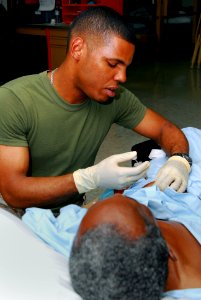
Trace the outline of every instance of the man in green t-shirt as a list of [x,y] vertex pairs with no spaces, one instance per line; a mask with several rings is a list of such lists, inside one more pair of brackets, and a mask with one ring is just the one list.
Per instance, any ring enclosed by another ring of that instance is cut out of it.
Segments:
[[131,28],[118,13],[107,7],[93,7],[78,16],[69,27],[66,57],[64,61],[57,69],[23,77],[7,83],[0,88],[0,192],[7,203],[11,206],[17,208],[24,208],[32,206],[53,208],[71,203],[77,203],[79,197],[86,192],[99,187],[105,188],[122,189],[145,175],[149,164],[145,162],[135,168],[119,166],[120,163],[136,158],[136,152],[130,152],[111,156],[93,166],[97,151],[113,123],[117,123],[157,142],[166,152],[170,157],[157,176],[156,183],[161,190],[170,185],[173,189],[183,192],[186,187],[190,170],[190,159],[188,155],[188,143],[182,131],[170,122],[150,109],[146,108],[133,94],[119,84],[126,82],[126,69],[131,62],[135,51],[135,45],[134,36]]

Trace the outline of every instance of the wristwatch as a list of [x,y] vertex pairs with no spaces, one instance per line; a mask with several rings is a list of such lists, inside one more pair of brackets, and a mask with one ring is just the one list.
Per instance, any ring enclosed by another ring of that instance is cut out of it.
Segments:
[[175,153],[171,155],[171,157],[174,156],[178,156],[182,157],[186,159],[190,166],[192,166],[192,160],[190,156],[186,153]]

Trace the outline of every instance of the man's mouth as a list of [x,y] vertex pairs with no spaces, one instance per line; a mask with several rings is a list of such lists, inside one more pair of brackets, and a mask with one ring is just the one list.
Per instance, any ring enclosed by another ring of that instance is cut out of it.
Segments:
[[104,89],[106,90],[106,94],[110,97],[115,97],[116,94],[115,90],[116,92],[117,87],[112,87]]

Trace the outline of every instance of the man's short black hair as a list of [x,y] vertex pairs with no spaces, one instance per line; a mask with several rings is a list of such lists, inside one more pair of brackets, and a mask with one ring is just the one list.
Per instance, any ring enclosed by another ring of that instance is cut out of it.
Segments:
[[163,291],[167,277],[167,272],[168,252],[166,244],[160,233],[160,231],[156,225],[148,223],[147,226],[147,231],[145,235],[135,240],[129,240],[127,236],[123,235],[114,225],[108,224],[99,225],[95,228],[88,231],[83,235],[78,243],[74,243],[71,253],[70,260],[70,273],[73,287],[78,294],[85,300],[131,300],[135,299],[140,300],[148,299],[155,300],[159,300]]
[[76,34],[78,35],[81,34],[88,36],[90,35],[96,37],[101,37],[106,39],[109,34],[114,34],[120,37],[133,44],[135,44],[135,37],[134,30],[131,24],[127,23],[123,16],[122,16],[117,12],[110,7],[102,6],[95,6],[91,7],[77,16],[70,25],[68,31],[68,45],[72,36]]

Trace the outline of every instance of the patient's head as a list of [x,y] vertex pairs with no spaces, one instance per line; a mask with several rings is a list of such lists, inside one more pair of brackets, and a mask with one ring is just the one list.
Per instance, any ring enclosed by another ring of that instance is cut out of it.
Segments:
[[70,260],[70,272],[73,286],[75,290],[84,300],[96,300],[139,299],[159,299],[164,287],[167,276],[167,268],[168,252],[166,244],[162,237],[153,217],[149,209],[135,201],[118,194],[117,195],[97,203],[90,208],[80,224],[79,230],[72,249]]

